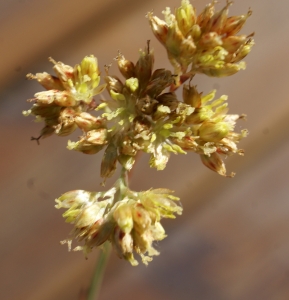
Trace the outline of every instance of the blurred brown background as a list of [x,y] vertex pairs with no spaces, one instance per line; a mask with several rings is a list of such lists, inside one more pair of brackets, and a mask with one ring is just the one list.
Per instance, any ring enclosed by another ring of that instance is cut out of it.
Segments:
[[[251,6],[253,13],[242,32],[248,34],[255,31],[256,45],[246,60],[248,69],[226,79],[217,79],[200,76],[194,79],[199,89],[206,93],[214,88],[218,90],[217,95],[228,94],[230,113],[247,113],[248,121],[238,123],[238,129],[249,128],[250,134],[239,146],[247,151],[245,157],[231,157],[226,160],[228,171],[238,173],[234,179],[222,178],[204,167],[197,156],[190,153],[185,156],[173,156],[164,172],[148,169],[148,156],[142,156],[135,169],[131,183],[132,189],[143,190],[153,187],[170,187],[182,200],[184,214],[176,219],[164,222],[169,237],[157,245],[162,254],[147,266],[132,267],[113,253],[106,272],[100,299],[153,300],[289,300],[289,184],[288,180],[289,122],[288,79],[289,59],[289,1],[236,0],[230,11],[231,15],[246,13]],[[0,23],[1,66],[0,75],[1,170],[0,251],[0,298],[7,300],[21,299],[34,300],[79,300],[81,291],[87,289],[99,251],[94,251],[86,261],[81,253],[68,253],[66,246],[60,246],[59,241],[67,237],[72,227],[64,223],[60,212],[54,208],[54,199],[65,192],[74,189],[101,190],[99,172],[101,155],[89,156],[66,150],[67,138],[51,137],[42,141],[40,146],[30,140],[30,136],[36,136],[42,127],[20,113],[31,106],[24,101],[42,89],[37,83],[24,80],[26,74],[52,70],[48,57],[73,65],[81,61],[85,55],[94,54],[98,57],[100,67],[113,61],[118,49],[130,60],[137,61],[138,49],[143,47],[149,38],[155,51],[156,67],[170,68],[164,50],[151,33],[145,17],[146,12],[153,9],[157,16],[162,17],[161,11],[167,6],[175,7],[180,4],[180,0],[121,0],[49,0],[1,0]],[[194,4],[199,12],[209,2],[202,0],[195,0]],[[221,8],[226,2],[221,0],[216,8]],[[117,72],[114,62],[111,73]],[[107,183],[108,188],[113,182],[114,178]],[[71,138],[76,140],[78,133]]]

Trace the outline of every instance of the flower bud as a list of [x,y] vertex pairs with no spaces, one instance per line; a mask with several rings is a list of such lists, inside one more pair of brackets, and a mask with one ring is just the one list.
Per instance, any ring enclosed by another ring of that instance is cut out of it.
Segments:
[[75,117],[75,122],[79,128],[87,132],[94,129],[98,129],[100,127],[104,126],[105,121],[103,118],[99,117],[95,117],[88,113],[84,112],[83,112],[76,116]]
[[213,48],[217,46],[219,46],[223,44],[221,37],[215,32],[208,32],[210,33],[203,34],[200,40],[199,41],[199,46],[200,46],[205,49],[208,49]]
[[197,86],[184,85],[183,88],[183,99],[186,104],[190,105],[195,108],[199,108],[200,107],[202,103],[201,98],[202,93],[198,93],[196,87]]
[[229,6],[232,5],[233,2],[227,0],[227,4],[226,5],[221,11],[214,13],[214,15],[213,15],[205,28],[205,32],[210,32],[208,31],[215,32],[218,34],[222,34],[222,31],[227,19],[228,11]]
[[235,173],[231,173],[230,175],[226,175],[226,168],[224,163],[221,159],[219,155],[215,152],[208,155],[203,155],[205,154],[200,155],[202,161],[205,166],[223,176],[230,177],[234,177]]
[[147,85],[146,90],[146,94],[147,94],[153,98],[154,98],[161,93],[164,89],[168,87],[174,82],[174,78],[171,72],[171,71],[163,69],[159,69],[155,70],[150,79],[150,80]]
[[100,77],[99,75],[100,73],[98,69],[98,65],[97,58],[93,55],[88,56],[84,57],[80,64],[81,65],[76,65],[74,69],[74,79],[79,82],[86,83],[90,84],[92,89],[98,86],[99,85]]
[[168,26],[165,21],[162,20],[155,16],[154,17],[152,12],[147,13],[147,17],[149,20],[150,25],[153,32],[157,39],[158,39],[164,46],[166,41],[168,33]]
[[39,116],[44,119],[53,119],[58,118],[59,115],[62,108],[59,106],[51,106],[53,105],[46,106],[39,104],[35,103],[31,108],[29,111],[27,111],[25,115],[27,116],[31,114],[36,115],[34,116]]
[[105,82],[106,80],[107,85],[106,87],[109,93],[111,93],[111,91],[114,91],[116,93],[122,93],[123,89],[123,84],[119,78],[115,76],[108,76],[108,75],[104,77]]
[[[96,204],[88,205],[85,208],[77,209],[77,214],[75,222],[74,221],[75,227],[80,228],[91,225],[96,222],[99,218],[101,218],[103,214],[103,210],[101,208],[98,203],[94,203]],[[70,211],[68,210],[67,212],[63,214],[63,217],[65,217],[69,216]]]
[[157,152],[156,150],[154,154],[153,152],[150,158],[149,163],[149,164],[151,168],[155,168],[158,170],[164,170],[166,166],[170,156],[170,152],[163,147],[158,147]]
[[[230,76],[238,72],[238,71],[246,68],[246,64],[245,62],[241,62],[238,64],[234,63],[240,61],[235,58],[233,61],[232,59],[232,63],[226,63],[224,64],[220,63],[220,64],[217,63],[212,67],[205,68],[207,67],[202,68],[202,73],[206,74],[207,76],[214,77],[223,77]],[[248,53],[247,54],[243,56],[245,57]],[[241,60],[243,58],[242,56]]]
[[85,103],[90,104],[92,100],[92,97],[102,92],[105,88],[107,84],[99,85],[100,79],[97,60],[93,55],[84,57],[79,65],[75,65],[74,70],[74,74],[73,78],[68,81],[70,88],[69,88],[73,94],[76,100],[80,101],[84,101]]
[[214,113],[210,108],[206,107],[196,108],[195,110],[192,114],[186,117],[186,124],[199,124],[205,121],[210,119]]
[[100,219],[92,225],[89,229],[88,237],[86,240],[86,245],[91,249],[94,247],[100,246],[101,245],[105,242],[110,239],[110,238],[113,233],[114,228],[115,230],[115,223],[109,220],[106,220]]
[[170,108],[168,106],[164,105],[160,104],[162,105],[158,105],[157,108],[153,114],[153,116],[152,116],[154,121],[156,121],[163,118],[166,118],[171,112]]
[[[123,158],[124,155],[124,157],[128,156],[131,157],[136,155],[137,153],[137,149],[135,148],[135,144],[131,138],[127,136],[124,136],[122,144],[120,146],[119,150],[121,154],[119,157],[119,160],[122,165],[127,169],[127,164],[130,165],[129,161],[131,160],[129,158]],[[127,160],[127,159],[128,159],[128,163]]]
[[223,39],[223,47],[230,53],[235,53],[242,45],[246,43],[247,39],[247,36],[245,35],[242,35],[238,36],[230,36],[226,38]]
[[[45,138],[51,135],[55,132],[55,130],[54,126],[49,125],[45,125],[47,126],[43,127],[40,133],[40,137],[43,138]],[[36,140],[38,140],[37,138]]]
[[[146,209],[150,209],[156,213],[159,213],[161,217],[162,216],[168,218],[175,218],[175,213],[181,216],[183,208],[178,205],[174,202],[179,200],[179,198],[172,195],[173,191],[166,189],[154,189],[152,190],[141,193],[141,202],[144,206]],[[159,221],[158,217],[156,220]]]
[[132,216],[134,223],[134,228],[140,233],[145,231],[150,226],[152,222],[151,217],[149,213],[146,209],[144,209],[143,205],[138,203],[133,206],[132,212]]
[[189,33],[195,42],[199,40],[201,36],[202,33],[201,30],[200,26],[198,24],[194,24],[196,25],[193,25]]
[[133,257],[133,253],[132,255],[133,249],[133,239],[130,233],[124,233],[119,227],[115,227],[114,233],[113,240],[114,245],[117,251],[117,253],[120,258],[124,258],[130,261],[133,266],[139,265],[138,264],[138,263]]
[[55,127],[55,133],[59,136],[66,136],[72,133],[77,127],[77,126],[74,119],[76,111],[71,108],[70,107],[68,108],[62,109],[58,120],[59,124],[56,126]]
[[49,91],[45,91],[37,93],[34,96],[37,103],[47,105],[53,104],[66,107],[70,106],[74,106],[78,103],[77,102],[71,95],[68,91],[48,90]]
[[[250,53],[252,48],[254,44],[254,41],[251,37],[237,52],[235,58],[232,59],[233,64],[234,63],[238,62],[244,58]],[[241,63],[245,63],[243,62],[242,62],[238,64],[241,65]]]
[[49,90],[53,89],[58,90],[63,90],[64,88],[60,80],[56,77],[45,72],[41,73],[36,73],[36,75],[31,74],[31,73],[26,75],[26,78],[31,80],[32,79],[36,79],[45,89]]
[[222,31],[223,34],[227,34],[227,36],[233,35],[237,33],[241,30],[245,23],[248,17],[251,16],[253,10],[249,9],[246,15],[234,16],[227,18]]
[[123,76],[127,79],[132,78],[130,77],[135,77],[135,68],[134,63],[126,59],[125,58],[120,52],[119,54],[116,58],[118,65],[120,71]]
[[115,92],[116,91],[111,90],[110,93],[111,98],[117,101],[125,101],[126,98],[125,98],[124,94]]
[[212,3],[206,5],[205,9],[203,11],[197,18],[197,23],[201,28],[205,28],[210,21],[210,20],[214,14],[214,5],[218,2],[216,1],[212,1]]
[[218,123],[212,122],[203,122],[199,129],[199,134],[201,139],[208,142],[217,142],[228,135],[228,133],[232,130],[232,126],[226,122],[216,122]]
[[176,20],[180,29],[185,37],[187,37],[191,29],[196,22],[196,12],[194,7],[190,4],[189,0],[182,0],[181,5],[180,7],[176,9]]
[[146,86],[151,76],[154,62],[154,56],[153,52],[150,48],[149,45],[149,41],[148,44],[145,50],[140,50],[140,56],[136,64],[135,70],[136,76],[139,81],[140,91],[142,91]]
[[103,145],[107,143],[107,129],[105,128],[98,128],[100,129],[91,130],[87,132],[86,137],[86,141],[91,144],[96,145]]
[[[135,157],[130,155],[127,155],[121,154],[118,156],[118,160],[123,167],[127,170],[131,170],[135,162]],[[124,149],[124,148],[123,146],[121,149],[121,153]]]
[[176,93],[164,93],[159,96],[158,96],[156,100],[163,105],[169,107],[170,111],[175,111],[180,103],[177,98],[175,94]]
[[54,66],[53,68],[61,82],[65,89],[69,88],[70,86],[68,82],[69,80],[73,79],[73,77],[74,69],[70,66],[66,65],[61,62],[57,62],[53,59],[50,56],[49,61],[51,62],[55,65]]
[[136,78],[132,78],[134,77],[127,79],[125,83],[125,85],[129,88],[130,92],[134,93],[135,92],[138,90],[139,84],[138,79]]
[[168,52],[169,58],[173,64],[172,59],[179,63],[181,65],[181,69],[186,69],[193,57],[193,55],[196,49],[196,46],[191,36],[185,37],[179,28],[175,16],[171,13],[170,8],[167,7],[165,11],[163,11],[164,16],[168,25],[168,32],[167,37],[165,42],[165,46]]
[[57,203],[58,204],[54,206],[57,208],[70,208],[71,206],[75,206],[79,207],[89,202],[91,197],[91,192],[90,192],[83,190],[75,190],[67,192],[57,199],[55,200]]
[[76,142],[72,142],[69,140],[68,142],[67,149],[81,152],[85,154],[95,154],[99,152],[104,146],[104,144],[101,145],[97,145],[89,143],[84,139],[86,138],[82,138],[80,141]]
[[157,100],[152,98],[148,95],[145,95],[147,96],[138,100],[136,106],[143,114],[150,115],[155,111],[157,106],[158,102]]
[[133,220],[131,208],[131,205],[128,203],[120,203],[117,207],[113,213],[113,217],[116,222],[121,230],[125,233],[130,233],[134,225]]
[[104,154],[101,164],[101,177],[106,178],[107,178],[111,177],[114,173],[116,169],[117,158],[118,154],[117,151],[117,147],[112,143],[110,143],[107,147]]

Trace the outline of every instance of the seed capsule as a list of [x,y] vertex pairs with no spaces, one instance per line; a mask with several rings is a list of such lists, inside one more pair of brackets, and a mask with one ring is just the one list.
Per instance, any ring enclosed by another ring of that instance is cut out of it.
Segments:
[[135,77],[135,68],[134,63],[126,59],[125,58],[119,51],[119,55],[115,58],[117,60],[118,66],[119,69],[122,75],[127,79],[132,78],[130,77]]
[[149,40],[147,46],[144,50],[140,50],[140,55],[139,59],[136,64],[135,70],[136,76],[139,82],[140,91],[141,91],[145,88],[151,77],[154,61],[154,56],[153,52],[150,48],[149,45]]
[[114,173],[116,169],[117,157],[118,155],[116,146],[112,143],[110,143],[106,149],[101,163],[101,177],[106,178],[104,179],[111,177]]
[[208,155],[200,155],[202,161],[205,166],[223,176],[227,177],[231,177],[231,178],[235,176],[235,172],[234,174],[233,172],[229,175],[226,174],[226,168],[224,163],[220,157],[216,152],[215,152]]
[[192,106],[192,107],[197,108],[201,107],[202,103],[201,97],[202,93],[198,93],[196,87],[197,86],[184,85],[183,88],[183,98],[185,103]]

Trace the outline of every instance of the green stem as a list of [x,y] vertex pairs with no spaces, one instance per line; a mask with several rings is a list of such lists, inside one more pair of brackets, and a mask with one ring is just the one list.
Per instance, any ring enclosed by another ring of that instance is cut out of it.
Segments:
[[105,242],[103,246],[103,250],[101,252],[97,261],[93,276],[91,282],[88,292],[88,295],[87,300],[97,300],[99,296],[102,282],[107,263],[110,256],[111,250],[111,245],[109,242]]
[[121,178],[122,187],[125,186],[123,187],[128,187],[128,172],[124,167],[121,169],[121,173],[120,180]]
[[[91,282],[88,292],[87,300],[97,300],[99,296],[105,269],[110,255],[111,249],[111,245],[108,241],[103,244],[103,249],[100,254],[98,259],[96,265]],[[120,201],[125,196],[122,194],[125,194],[127,190],[128,186],[128,173],[126,169],[122,167],[121,174],[119,180],[118,194],[120,194],[115,198],[119,198],[118,201]]]

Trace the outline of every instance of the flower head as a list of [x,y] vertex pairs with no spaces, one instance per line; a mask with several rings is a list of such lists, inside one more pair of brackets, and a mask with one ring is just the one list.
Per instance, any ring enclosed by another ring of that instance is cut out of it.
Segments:
[[[215,90],[204,96],[198,93],[195,86],[184,85],[183,92],[184,101],[191,104],[196,110],[186,118],[186,123],[191,126],[192,134],[189,139],[181,141],[180,146],[185,149],[194,151],[200,154],[204,165],[223,176],[227,176],[225,166],[219,155],[220,154],[230,155],[236,153],[240,155],[244,154],[243,150],[237,148],[237,143],[248,134],[247,130],[243,130],[239,133],[234,132],[235,125],[237,120],[245,118],[245,115],[233,115],[227,114],[228,109],[226,101],[228,97],[225,94],[218,99],[214,100],[216,91]],[[229,176],[232,177],[233,173]]]
[[[58,77],[49,74],[45,72],[34,75],[30,74],[26,75],[28,79],[35,79],[48,91],[43,91],[35,94],[35,98],[27,100],[34,103],[30,110],[22,112],[25,116],[30,115],[35,115],[37,120],[43,120],[46,126],[42,129],[40,137],[45,137],[54,133],[61,136],[70,134],[78,127],[82,128],[80,119],[83,119],[83,113],[87,111],[93,103],[93,97],[103,91],[106,85],[99,85],[100,77],[100,73],[98,69],[97,59],[92,55],[84,58],[80,64],[73,67],[66,65],[61,62],[55,62],[52,58],[48,59],[54,64],[54,70]],[[90,126],[93,127],[97,126],[98,120],[95,125],[90,117]]]
[[167,51],[169,60],[175,68],[175,72],[180,75],[187,72],[188,67],[191,66],[190,73],[202,73],[209,76],[220,77],[232,75],[238,71],[245,68],[245,63],[240,61],[250,52],[254,42],[252,38],[253,34],[236,36],[235,34],[240,31],[248,17],[253,13],[250,9],[246,15],[228,17],[228,8],[233,3],[229,0],[222,10],[215,12],[215,1],[207,5],[203,12],[198,17],[194,7],[190,4],[189,0],[182,0],[180,6],[173,15],[168,7],[163,12],[165,20],[164,21],[155,16],[151,12],[147,15],[153,32],[160,42],[163,44]]
[[73,224],[72,238],[66,240],[62,243],[68,243],[70,250],[71,248],[72,239],[83,242],[83,246],[78,246],[73,250],[82,250],[86,256],[93,248],[101,245],[106,241],[111,242],[115,249],[119,257],[126,259],[133,265],[139,264],[134,257],[134,252],[140,255],[144,264],[152,260],[152,256],[160,254],[153,246],[153,242],[163,240],[166,236],[165,231],[160,222],[162,218],[175,218],[175,214],[182,214],[182,208],[174,202],[180,199],[171,195],[172,191],[165,189],[156,189],[138,193],[130,190],[119,182],[115,187],[105,192],[91,192],[80,190],[73,191],[63,194],[60,198],[56,199],[57,204],[55,208],[63,208],[68,209],[63,215],[67,222]]

